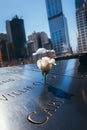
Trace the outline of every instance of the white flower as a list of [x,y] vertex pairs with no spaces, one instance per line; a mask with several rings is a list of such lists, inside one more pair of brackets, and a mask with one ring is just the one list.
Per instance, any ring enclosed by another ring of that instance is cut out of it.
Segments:
[[45,53],[48,51],[44,48],[39,48],[34,54],[33,52],[33,56]]
[[40,70],[44,73],[48,74],[48,73],[51,69],[52,68],[52,64],[56,65],[55,60],[56,59],[52,59],[48,57],[42,57],[42,59],[40,59],[37,61],[37,65]]
[[33,52],[33,56],[39,56],[40,57],[47,56],[51,58],[56,56],[55,51],[53,50],[48,50],[44,48],[39,48],[34,54]]

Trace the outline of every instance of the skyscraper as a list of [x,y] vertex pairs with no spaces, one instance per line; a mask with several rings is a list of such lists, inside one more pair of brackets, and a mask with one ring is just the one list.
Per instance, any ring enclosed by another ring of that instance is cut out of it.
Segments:
[[67,24],[67,22],[66,18],[63,13],[62,8],[61,0],[46,0],[46,5],[48,18],[50,31],[52,43],[53,45],[53,47],[57,54],[59,54],[63,53],[68,52],[70,48],[69,39]]
[[85,0],[76,0],[75,3],[76,9],[81,9],[83,6],[83,4]]
[[77,0],[75,1],[76,7],[76,15],[77,29],[78,33],[77,37],[78,47],[78,53],[83,53],[87,52],[87,2],[86,4],[85,0]]
[[[46,48],[46,49],[51,49],[51,44],[47,35],[45,32],[33,32],[32,34],[28,36],[28,40],[30,43],[31,41],[34,42],[34,51],[36,51],[38,48]],[[47,48],[46,47],[47,47]],[[49,47],[49,48],[48,48]]]
[[25,47],[26,41],[26,39],[25,32],[23,19],[19,19],[18,16],[15,16],[11,21],[7,20],[6,22],[6,26],[7,32],[9,39],[9,43],[10,41],[13,45],[14,43],[15,57],[17,58],[21,58],[25,57],[26,53]]

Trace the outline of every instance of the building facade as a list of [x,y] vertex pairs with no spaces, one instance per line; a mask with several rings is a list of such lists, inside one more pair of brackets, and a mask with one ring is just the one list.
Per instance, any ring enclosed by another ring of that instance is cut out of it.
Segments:
[[75,5],[77,10],[83,8],[83,2],[84,4],[85,0],[76,0],[75,3]]
[[15,56],[15,58],[24,58],[26,54],[26,49],[25,48],[26,42],[26,38],[24,26],[24,22],[23,19],[19,19],[18,16],[15,16],[11,21],[9,20],[6,21],[6,28],[9,39],[9,42],[13,44],[14,44]]
[[7,45],[8,41],[8,39],[7,34],[0,33],[0,57],[2,58],[0,58],[3,62],[4,61],[8,60],[8,50],[7,52],[8,49],[8,45],[7,47],[8,43]]
[[62,8],[61,0],[46,0],[46,4],[48,19],[50,31],[52,44],[53,44],[53,49],[55,50],[56,54],[60,54],[68,52],[70,49],[69,37],[68,33],[67,22],[66,18],[63,13]]
[[32,34],[28,36],[28,41],[30,44],[31,40],[34,44],[33,49],[35,51],[40,47],[42,47],[40,37],[39,33],[35,32],[32,33]]
[[6,34],[0,33],[0,46],[2,58],[3,61],[10,61],[14,59],[14,51],[13,44],[9,42],[8,37],[8,35]]
[[38,48],[42,48],[51,49],[52,47],[51,48],[51,43],[46,33],[44,32],[33,32],[32,34],[28,36],[28,42],[30,43],[32,40],[33,44],[33,50],[35,53]]
[[77,47],[78,53],[86,53],[87,51],[87,2],[86,4],[85,0],[81,0],[81,1],[76,0],[76,15],[77,29],[78,34],[77,37],[78,49]]

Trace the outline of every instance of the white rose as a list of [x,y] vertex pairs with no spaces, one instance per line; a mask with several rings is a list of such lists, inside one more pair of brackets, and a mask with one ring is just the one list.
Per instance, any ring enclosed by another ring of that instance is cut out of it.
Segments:
[[52,68],[52,64],[56,65],[55,60],[56,59],[52,59],[48,57],[42,57],[42,59],[40,59],[37,61],[37,65],[40,70],[44,73],[48,74],[48,73],[51,69]]

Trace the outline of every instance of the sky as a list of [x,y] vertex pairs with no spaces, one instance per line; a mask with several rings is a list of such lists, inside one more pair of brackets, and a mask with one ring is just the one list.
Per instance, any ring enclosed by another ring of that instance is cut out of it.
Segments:
[[[34,31],[39,32],[43,31],[47,33],[49,38],[50,36],[50,34],[48,22],[46,9],[45,0],[4,0],[0,1],[0,33],[6,33],[6,26],[5,22],[6,20],[10,20],[16,15],[20,16],[18,17],[24,19],[24,23],[26,35],[26,39],[27,37],[27,36],[33,33]],[[75,50],[77,45],[75,44],[77,43],[76,40],[76,30],[77,32],[76,28],[75,13],[75,0],[62,0],[62,4],[64,15],[66,16],[68,25],[68,29],[69,33],[70,43],[73,49],[74,50]]]

